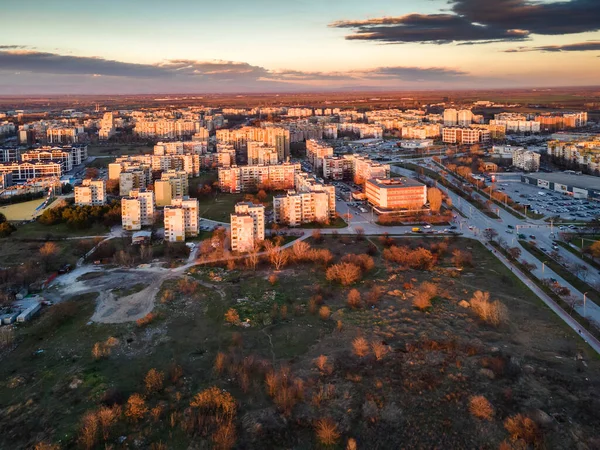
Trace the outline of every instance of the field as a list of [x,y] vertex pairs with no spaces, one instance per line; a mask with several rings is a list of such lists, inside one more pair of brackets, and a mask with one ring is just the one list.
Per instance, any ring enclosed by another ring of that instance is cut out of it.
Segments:
[[[514,439],[519,448],[593,448],[600,423],[598,396],[600,362],[582,342],[478,242],[457,238],[446,240],[448,248],[431,271],[408,269],[382,258],[383,242],[375,245],[357,237],[328,237],[321,243],[308,241],[313,248],[330,248],[336,261],[348,253],[372,253],[375,264],[355,285],[344,287],[327,280],[321,263],[292,263],[276,273],[263,262],[255,269],[196,266],[183,273],[166,272],[152,316],[136,323],[107,324],[89,323],[94,311],[92,291],[52,307],[33,323],[16,329],[14,350],[4,354],[0,366],[0,448],[29,448],[38,441],[61,442],[64,448],[103,448],[122,436],[139,448],[280,448],[311,449],[330,438],[329,448],[344,449],[349,438],[357,440],[358,448],[497,448],[502,441]],[[470,300],[476,290],[488,291],[508,308],[508,321],[496,327],[485,323],[470,309],[457,304],[463,300]],[[115,421],[93,433],[81,426],[85,412],[99,411],[103,404]],[[456,248],[473,254],[473,267],[458,272],[453,269],[450,254]],[[420,310],[413,306],[426,281],[438,285],[430,306]],[[134,276],[130,283],[120,274],[119,295],[130,295],[142,287]],[[442,240],[415,238],[395,241],[400,245],[431,247]],[[362,293],[361,306],[352,310],[345,301],[351,287]],[[369,306],[365,305],[374,287],[380,288],[380,297]],[[92,285],[111,275],[102,272],[88,277]],[[135,393],[143,395],[141,403],[126,402]],[[223,320],[226,312],[234,326]],[[472,396],[484,396],[488,403]]]
[[40,206],[44,202],[45,198],[19,203],[0,207],[0,213],[4,214],[8,221],[21,221],[30,220],[44,211],[42,209],[36,213],[36,208]]
[[[15,239],[17,232],[11,236],[12,237],[0,239],[0,268],[16,266],[29,262],[35,262],[40,260],[39,254],[39,250],[44,243],[40,241],[21,240]],[[61,263],[60,265],[68,263],[74,265],[77,261],[85,252],[80,248],[89,249],[93,240],[85,239],[80,240],[59,241],[53,242],[58,246],[58,251],[55,259]]]
[[12,238],[19,239],[51,239],[76,238],[80,236],[102,236],[107,234],[110,230],[102,225],[98,224],[94,224],[90,228],[82,229],[78,229],[70,228],[64,223],[50,226],[44,225],[38,222],[32,222],[17,227],[17,231],[12,236]]
[[[235,194],[219,193],[214,193],[207,197],[199,198],[200,217],[211,220],[228,223],[230,222],[230,214],[234,212],[235,206],[238,202],[246,201],[246,194],[244,193]],[[268,193],[267,197],[263,203],[267,205],[272,204],[273,195]]]
[[125,155],[148,154],[153,152],[153,147],[142,144],[121,144],[93,145],[94,144],[88,146],[88,156],[116,156]]

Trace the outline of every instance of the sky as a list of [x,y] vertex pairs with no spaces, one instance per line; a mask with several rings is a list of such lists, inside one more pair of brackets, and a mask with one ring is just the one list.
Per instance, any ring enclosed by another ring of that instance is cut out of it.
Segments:
[[600,0],[209,0],[96,0],[92,2],[77,0],[21,0],[3,11],[0,32],[0,95],[284,92],[346,90],[425,90],[587,86],[600,85]]

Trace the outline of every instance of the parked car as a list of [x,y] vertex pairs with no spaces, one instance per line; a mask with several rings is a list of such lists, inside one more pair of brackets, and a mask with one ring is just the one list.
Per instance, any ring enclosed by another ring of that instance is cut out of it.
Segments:
[[62,266],[58,271],[59,274],[65,274],[71,271],[72,271],[72,267],[70,264],[66,264]]

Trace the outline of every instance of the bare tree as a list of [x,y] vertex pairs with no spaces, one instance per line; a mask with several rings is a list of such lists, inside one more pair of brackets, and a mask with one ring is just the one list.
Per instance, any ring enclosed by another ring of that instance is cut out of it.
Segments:
[[440,211],[442,203],[442,192],[437,187],[427,188],[427,198],[432,212],[437,213]]
[[261,247],[261,243],[255,242],[253,246],[249,252],[245,261],[247,266],[251,268],[252,270],[256,270],[256,267],[260,259],[260,255],[259,255]]
[[495,229],[491,228],[486,228],[483,233],[483,236],[489,241],[494,241],[494,239],[498,236],[498,232]]

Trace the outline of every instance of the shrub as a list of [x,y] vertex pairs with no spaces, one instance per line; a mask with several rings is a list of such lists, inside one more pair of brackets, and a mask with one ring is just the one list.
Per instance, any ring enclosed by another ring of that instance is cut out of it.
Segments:
[[126,407],[125,414],[132,422],[136,422],[143,418],[147,412],[148,408],[143,397],[139,393],[134,393],[128,399]]
[[366,301],[369,306],[375,306],[379,301],[381,297],[382,293],[382,288],[378,286],[374,286],[368,293],[367,296]]
[[328,364],[328,360],[327,356],[323,355],[321,355],[315,359],[315,364],[317,367],[321,372],[325,372],[326,369]]
[[348,438],[347,444],[346,446],[346,450],[357,450],[357,444],[355,439],[353,438]]
[[325,306],[321,306],[319,310],[319,317],[323,320],[327,320],[330,318],[331,312],[330,308],[329,307],[324,305]]
[[231,324],[236,325],[240,323],[240,319],[239,314],[235,309],[231,308],[226,312],[225,317],[226,322],[230,323]]
[[428,250],[420,247],[414,250],[407,247],[402,247],[392,246],[383,251],[383,255],[384,259],[395,262],[403,266],[420,270],[431,270],[435,264],[435,259],[432,253]]
[[362,357],[366,356],[369,352],[369,344],[367,340],[362,337],[358,337],[354,339],[352,343],[353,351],[356,356]]
[[472,310],[477,314],[479,318],[485,322],[497,327],[508,321],[508,311],[505,305],[498,300],[491,302],[489,299],[489,292],[476,291],[470,301]]
[[148,325],[153,322],[156,318],[157,316],[151,312],[150,312],[145,316],[137,320],[136,323],[138,327],[143,327]]
[[83,417],[79,436],[78,440],[81,446],[86,449],[91,449],[96,446],[99,427],[98,419],[95,412],[87,412]]
[[417,292],[413,300],[413,306],[421,310],[424,310],[432,306],[431,301],[437,294],[438,289],[436,285],[432,283],[428,282],[423,282],[419,287]]
[[357,309],[361,307],[361,296],[360,292],[356,289],[351,289],[353,290],[350,290],[347,296],[347,302],[348,306],[352,309]]
[[326,276],[327,280],[332,281],[336,281],[345,286],[350,285],[360,280],[362,273],[361,268],[354,264],[341,262],[343,263],[336,264],[328,268],[326,272]]
[[268,280],[271,285],[275,285],[277,283],[278,279],[277,275],[275,274],[271,274],[268,278]]
[[360,267],[363,272],[367,272],[373,269],[374,265],[374,261],[372,257],[368,255],[364,254],[348,254],[343,257],[341,261],[344,262],[351,263]]
[[384,358],[386,354],[387,354],[389,350],[388,346],[379,341],[373,341],[371,344],[371,348],[373,352],[374,355],[378,361]]
[[111,429],[117,422],[121,414],[121,406],[116,405],[112,407],[103,406],[99,409],[97,413],[97,417],[101,428],[104,441],[108,441],[110,434]]
[[340,437],[340,434],[337,429],[337,425],[332,419],[328,418],[317,420],[315,430],[317,438],[322,445],[330,446],[336,444],[336,443]]
[[214,448],[218,450],[229,450],[235,446],[236,438],[236,430],[234,424],[231,422],[227,422],[227,423],[220,425],[212,436],[212,440],[214,444]]
[[469,410],[474,417],[485,420],[491,421],[494,415],[494,409],[488,400],[484,396],[478,395],[480,396],[474,396],[469,399]]
[[504,427],[509,433],[513,442],[518,441],[523,441],[528,445],[536,446],[541,440],[541,433],[536,423],[528,417],[521,414],[517,414],[506,419],[504,423]]
[[164,373],[153,368],[148,371],[145,377],[144,381],[147,393],[153,393],[162,390],[164,381]]

